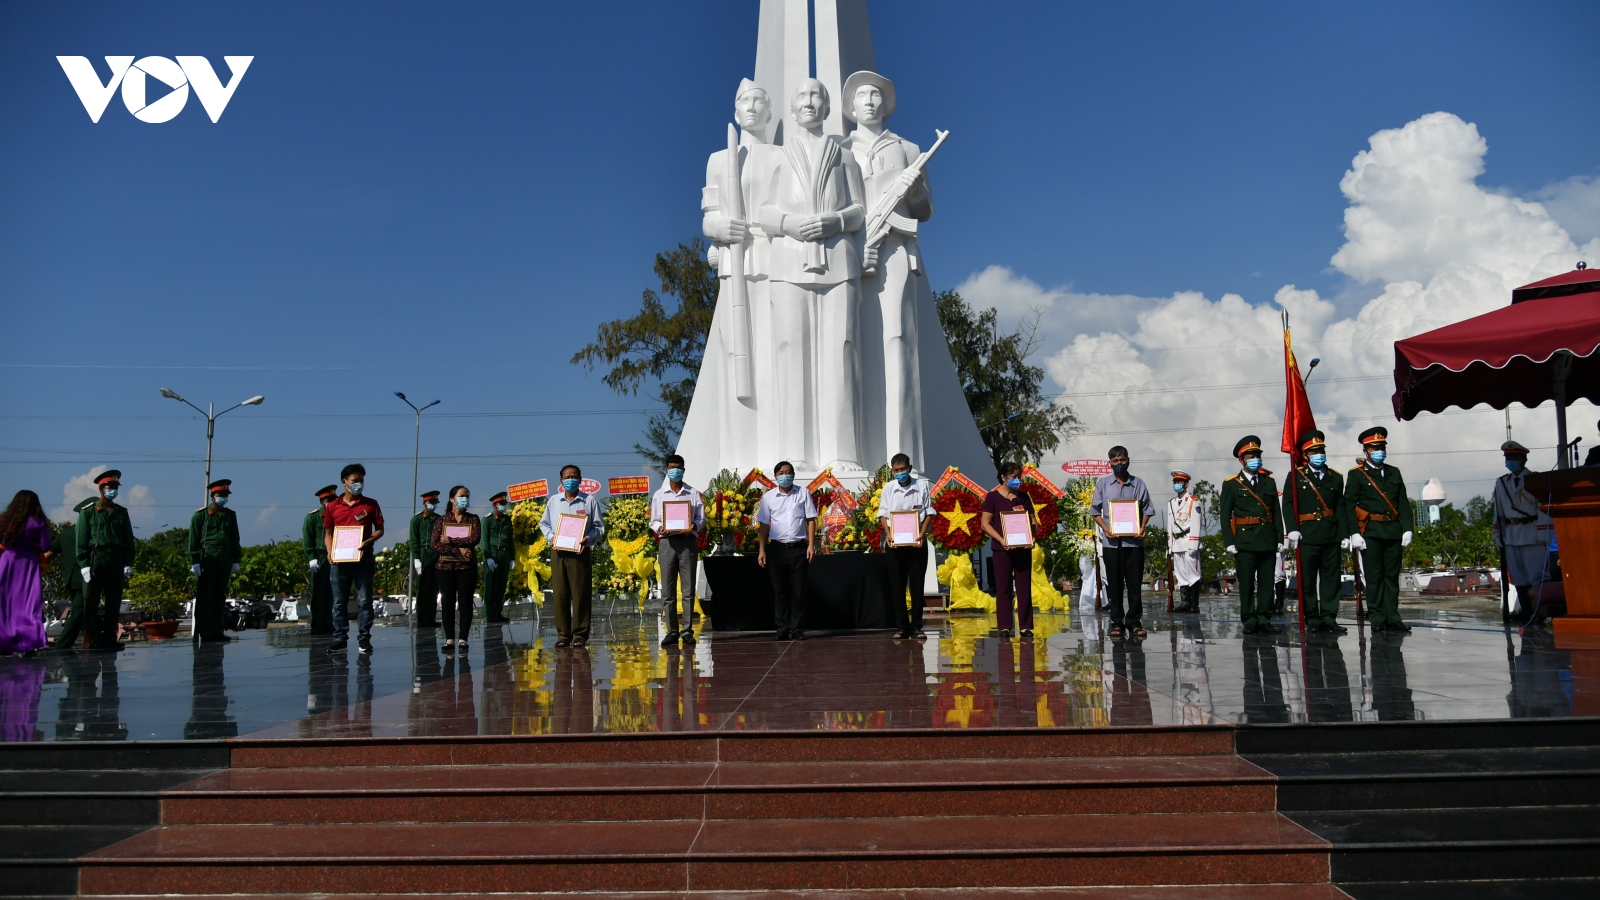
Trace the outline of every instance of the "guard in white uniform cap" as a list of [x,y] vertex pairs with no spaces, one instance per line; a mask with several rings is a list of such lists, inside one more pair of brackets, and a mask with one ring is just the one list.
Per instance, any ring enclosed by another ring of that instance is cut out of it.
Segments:
[[1201,539],[1205,513],[1203,503],[1188,490],[1191,479],[1188,473],[1181,471],[1171,471],[1174,496],[1168,501],[1166,518],[1174,582],[1180,588],[1181,600],[1174,608],[1174,613],[1197,613],[1201,578]]
[[1503,549],[1510,582],[1516,588],[1524,612],[1531,612],[1533,605],[1529,601],[1535,587],[1545,580],[1548,549],[1552,526],[1551,520],[1539,509],[1539,500],[1526,489],[1528,449],[1516,441],[1506,441],[1501,447],[1508,473],[1498,478],[1495,484],[1493,533],[1496,541]]

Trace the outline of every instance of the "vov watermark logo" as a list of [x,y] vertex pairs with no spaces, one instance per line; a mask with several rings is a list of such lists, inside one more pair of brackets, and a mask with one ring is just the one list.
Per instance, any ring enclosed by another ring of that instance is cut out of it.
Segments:
[[[81,56],[56,56],[93,123],[98,123],[113,95],[120,88],[124,105],[135,118],[146,123],[164,123],[176,117],[186,105],[192,88],[213,123],[218,122],[254,57],[250,56],[223,56],[230,70],[230,81],[224,86],[209,61],[204,56],[178,56],[174,59],[150,55],[137,60],[132,56],[104,56],[110,71],[110,79],[102,84],[89,58]],[[150,78],[164,85],[171,91],[147,104],[147,84]]]

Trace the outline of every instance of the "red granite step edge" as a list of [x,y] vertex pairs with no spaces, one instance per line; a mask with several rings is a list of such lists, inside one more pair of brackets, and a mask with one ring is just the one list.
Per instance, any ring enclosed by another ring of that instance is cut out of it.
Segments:
[[[1163,885],[1102,887],[956,888],[932,888],[901,890],[866,889],[733,892],[716,892],[716,900],[1025,900],[1206,900],[1349,900],[1349,895],[1331,884],[1248,884],[1244,885]],[[699,898],[709,895],[695,891],[631,892],[584,892],[581,900],[662,900],[667,897]],[[325,894],[191,894],[186,900],[325,900]],[[470,894],[363,894],[361,900],[476,900],[483,895],[475,892]],[[495,893],[495,900],[546,900],[571,894],[541,893]],[[149,895],[99,895],[102,900],[147,900]]]

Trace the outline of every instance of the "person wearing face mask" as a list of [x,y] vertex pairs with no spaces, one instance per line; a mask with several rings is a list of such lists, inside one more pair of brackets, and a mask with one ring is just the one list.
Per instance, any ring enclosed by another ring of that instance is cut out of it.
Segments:
[[1285,543],[1290,551],[1299,550],[1300,592],[1304,601],[1306,627],[1310,632],[1343,634],[1348,630],[1337,624],[1343,566],[1341,543],[1346,537],[1341,528],[1340,511],[1343,505],[1344,477],[1328,467],[1324,432],[1313,429],[1299,438],[1300,450],[1307,462],[1297,468],[1288,479],[1282,501],[1282,514],[1288,530]]
[[1342,513],[1344,529],[1353,550],[1361,553],[1362,571],[1367,589],[1367,615],[1375,633],[1408,633],[1412,630],[1401,619],[1398,608],[1399,578],[1404,549],[1411,543],[1414,525],[1413,511],[1400,470],[1386,462],[1387,429],[1379,425],[1362,432],[1359,437],[1365,456],[1347,475]]
[[818,511],[809,491],[795,486],[795,469],[791,462],[781,461],[773,469],[777,486],[763,493],[757,510],[758,536],[758,565],[769,571],[774,595],[775,641],[805,640],[806,636],[800,626],[804,611],[804,584],[806,569],[813,559]]
[[324,512],[325,550],[332,558],[335,529],[339,527],[361,527],[362,537],[359,561],[335,563],[331,583],[333,598],[334,638],[327,651],[335,653],[347,650],[349,629],[348,604],[353,594],[358,604],[358,648],[361,655],[369,655],[374,651],[370,640],[373,620],[372,585],[375,566],[373,546],[384,535],[384,523],[379,503],[364,495],[365,468],[357,462],[343,467],[340,477],[345,492],[326,506]]
[[[928,559],[927,532],[931,506],[929,482],[913,474],[908,453],[898,453],[890,461],[891,478],[884,486],[880,500],[879,517],[887,545],[891,526],[890,514],[896,512],[916,512],[919,524],[918,537],[914,546],[887,546],[886,553],[890,578],[890,596],[903,602],[892,602],[896,611],[898,628],[897,640],[927,640],[922,628],[925,600],[924,589]],[[903,599],[910,595],[909,609]]]
[[[480,518],[469,511],[470,494],[466,486],[458,485],[450,489],[448,511],[434,520],[430,544],[437,558],[436,576],[440,594],[442,622],[446,639],[444,647],[446,652],[465,651],[472,622],[474,591],[477,585],[478,566],[475,553],[482,537]],[[450,536],[446,530],[466,528],[466,535]]]
[[315,492],[320,508],[305,515],[302,526],[302,549],[307,561],[309,576],[310,635],[332,634],[332,615],[331,570],[325,548],[323,521],[327,505],[337,496],[337,485],[328,485]]
[[502,624],[510,622],[503,612],[506,592],[513,566],[514,552],[513,528],[508,506],[508,493],[503,490],[490,498],[492,513],[482,519],[484,569],[484,592],[485,620],[490,623]]
[[1528,449],[1516,441],[1506,441],[1501,447],[1507,472],[1496,480],[1493,497],[1494,509],[1493,536],[1503,551],[1509,583],[1516,588],[1525,613],[1531,614],[1534,606],[1531,600],[1534,587],[1545,579],[1551,521],[1539,510],[1539,499],[1526,489]]
[[84,628],[90,649],[122,649],[124,645],[117,640],[120,608],[126,578],[130,576],[135,554],[135,541],[127,510],[114,502],[120,486],[120,471],[112,469],[101,473],[95,479],[99,494],[98,502],[80,511],[76,528],[78,545],[77,554],[81,574],[87,584],[85,606]]
[[1003,463],[997,471],[999,484],[987,494],[981,508],[980,527],[991,539],[994,580],[996,584],[996,616],[999,637],[1006,639],[1012,635],[1013,611],[1012,603],[1015,596],[1016,623],[1021,637],[1031,639],[1033,632],[1031,592],[1032,578],[1032,547],[1008,547],[1001,529],[1001,513],[1026,511],[1030,522],[1037,526],[1037,517],[1031,498],[1022,488],[1022,467],[1016,463]]
[[1262,473],[1262,446],[1259,436],[1248,435],[1235,443],[1234,456],[1241,461],[1242,471],[1225,480],[1220,494],[1219,511],[1227,553],[1234,556],[1239,588],[1241,620],[1246,634],[1277,634],[1283,631],[1271,623],[1269,610],[1274,590],[1274,569],[1284,533],[1277,486],[1270,476]]
[[[592,546],[605,534],[598,499],[581,491],[582,475],[578,466],[569,464],[561,470],[561,490],[548,499],[540,525],[546,540],[552,544],[552,570],[551,585],[558,632],[557,648],[583,647],[589,639],[593,580]],[[578,515],[586,517],[585,533],[578,549],[574,551],[555,549],[556,528],[562,515]]]
[[[1148,634],[1142,626],[1142,584],[1145,551],[1143,533],[1154,513],[1154,507],[1145,483],[1129,472],[1130,458],[1126,448],[1119,445],[1107,451],[1112,473],[1098,478],[1090,509],[1091,515],[1099,528],[1101,548],[1105,565],[1106,589],[1110,609],[1111,627],[1107,633],[1115,640],[1126,634],[1142,639]],[[1136,535],[1112,536],[1105,517],[1110,514],[1110,501],[1138,501],[1141,527]]]
[[[698,536],[705,528],[703,500],[699,492],[684,482],[685,463],[681,455],[671,454],[665,458],[666,480],[651,498],[650,528],[659,537],[658,554],[661,594],[667,618],[667,631],[660,645],[664,648],[679,645],[692,646],[695,642],[693,624],[698,556]],[[666,502],[688,502],[691,530],[667,533],[664,506]],[[680,595],[682,599],[682,624],[680,629],[678,602]]]
[[439,590],[436,571],[439,555],[432,547],[431,538],[435,522],[440,518],[438,511],[440,491],[432,490],[421,493],[422,511],[411,517],[408,531],[411,563],[415,577],[415,598],[416,619],[418,627],[435,627],[437,622]]
[[1204,504],[1188,490],[1191,478],[1187,472],[1171,471],[1173,497],[1168,501],[1166,518],[1173,577],[1179,591],[1180,601],[1174,608],[1174,613],[1197,613],[1201,578],[1201,541],[1205,516]]
[[235,511],[225,508],[231,495],[230,479],[219,479],[209,484],[210,502],[192,515],[189,530],[189,552],[192,572],[197,581],[194,610],[194,643],[230,641],[225,632],[226,602],[230,577],[239,571],[243,554]]

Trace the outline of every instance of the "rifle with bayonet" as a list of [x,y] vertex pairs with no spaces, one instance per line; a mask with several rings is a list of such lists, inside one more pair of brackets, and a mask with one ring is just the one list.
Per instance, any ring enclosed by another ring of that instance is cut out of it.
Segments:
[[[897,214],[895,210],[904,198],[914,177],[921,174],[926,164],[949,136],[949,132],[936,130],[936,141],[930,148],[922,153],[904,172],[914,175],[911,179],[896,179],[875,204],[866,222],[864,231],[866,255],[871,258],[892,230],[898,230],[905,234],[914,235],[917,229],[916,221]],[[876,266],[866,268],[867,274],[875,271]]]

